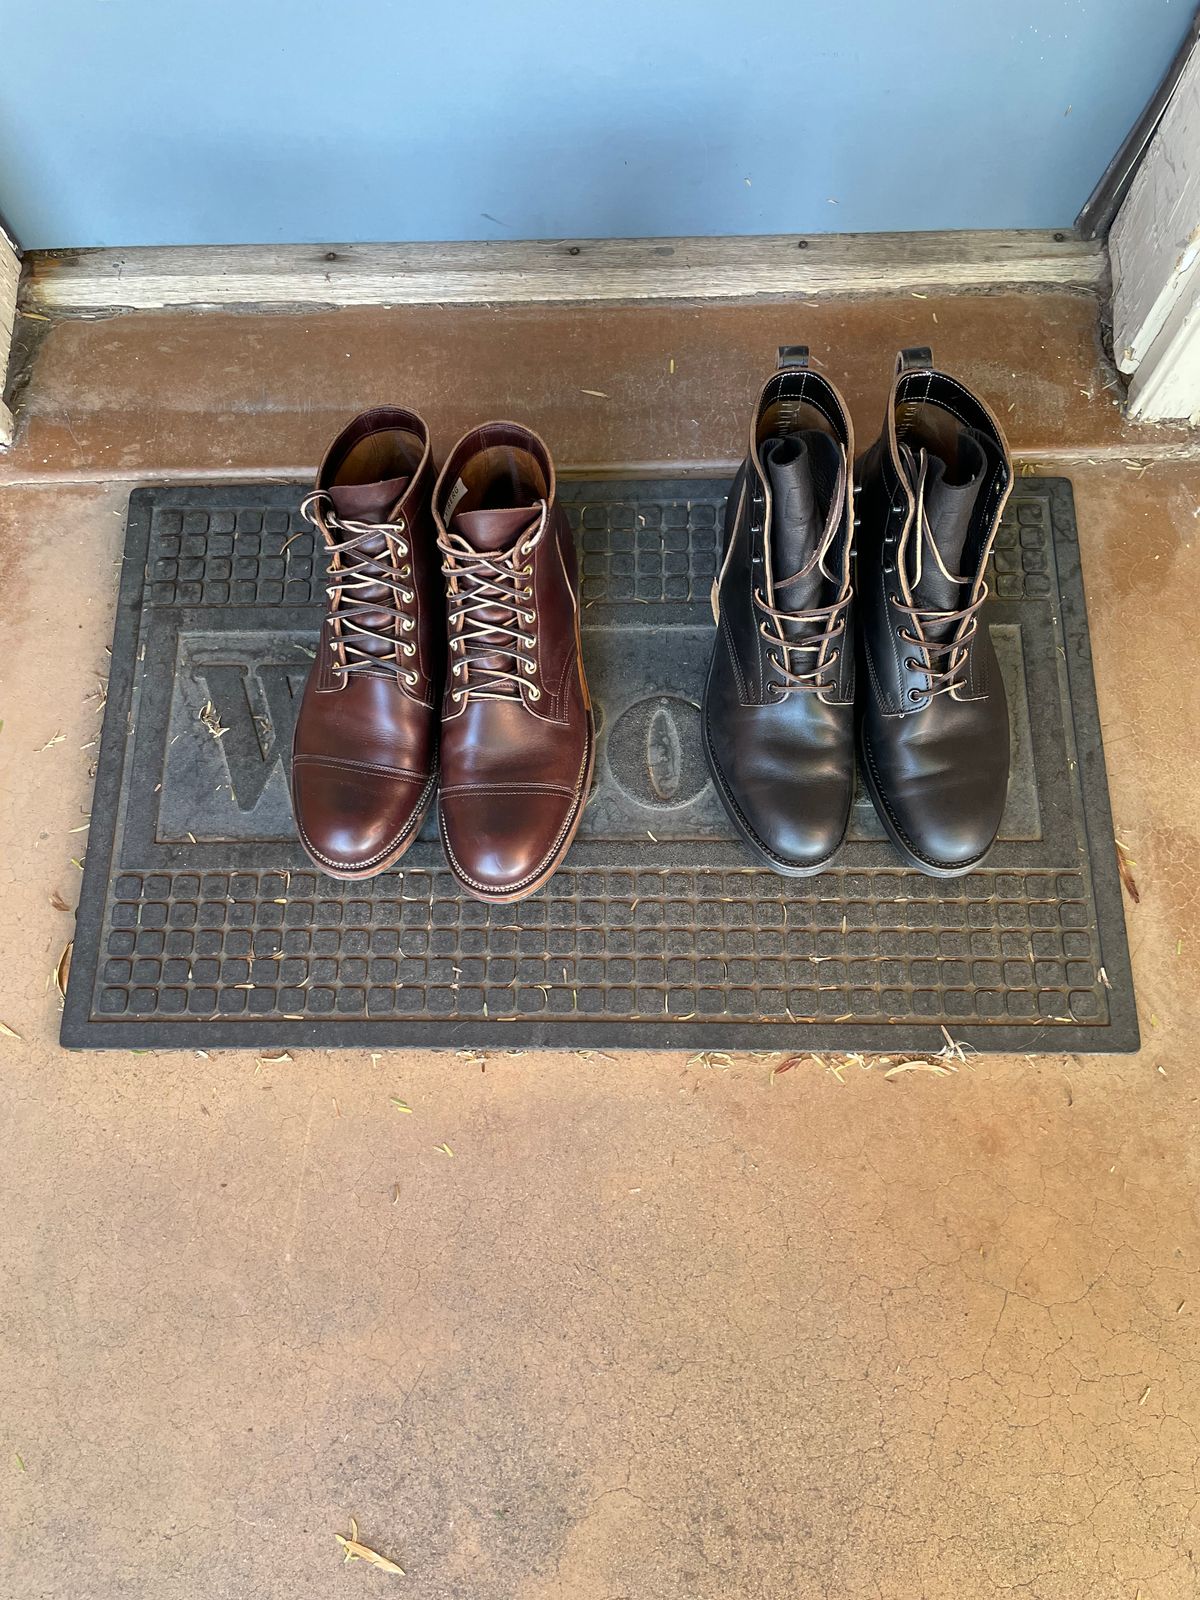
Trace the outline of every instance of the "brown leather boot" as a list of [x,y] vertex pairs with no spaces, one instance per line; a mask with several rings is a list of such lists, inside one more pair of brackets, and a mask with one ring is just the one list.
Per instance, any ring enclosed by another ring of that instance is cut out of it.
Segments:
[[434,474],[427,428],[421,417],[400,408],[380,407],[359,415],[331,443],[303,509],[325,540],[331,556],[328,609],[298,715],[293,746],[292,793],[300,841],[318,868],[338,878],[367,878],[391,867],[415,838],[435,791],[439,691],[444,657],[444,609],[435,534],[428,505]]
[[514,423],[493,421],[470,432],[455,446],[438,480],[433,502],[446,589],[449,653],[441,726],[442,778],[439,804],[441,835],[451,869],[466,890],[481,900],[513,901],[533,893],[554,873],[575,836],[590,787],[594,758],[593,725],[581,654],[574,540],[556,497],[554,466],[544,442],[529,430]]

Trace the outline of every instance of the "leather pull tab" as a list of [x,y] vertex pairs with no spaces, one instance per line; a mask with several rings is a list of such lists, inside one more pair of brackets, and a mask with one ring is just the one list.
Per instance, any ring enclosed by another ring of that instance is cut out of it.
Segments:
[[897,375],[914,371],[924,371],[932,368],[933,361],[931,348],[927,346],[904,348],[898,353],[895,370]]
[[793,346],[782,346],[778,348],[777,369],[809,369],[809,347],[801,345]]

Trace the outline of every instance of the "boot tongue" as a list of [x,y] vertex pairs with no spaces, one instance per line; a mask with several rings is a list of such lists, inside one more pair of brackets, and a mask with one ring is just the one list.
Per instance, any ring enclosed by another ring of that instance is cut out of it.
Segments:
[[452,517],[449,524],[450,531],[458,534],[475,550],[489,553],[507,550],[521,535],[532,530],[541,516],[541,506],[462,512]]
[[[356,649],[379,658],[394,658],[396,653],[397,623],[388,612],[370,609],[370,601],[395,608],[399,601],[394,589],[386,584],[357,582],[343,591],[342,610],[351,609],[356,623],[385,633],[388,637],[380,639],[350,631]],[[411,482],[407,476],[361,484],[331,485],[327,491],[337,518],[345,520],[371,522],[387,522]],[[358,564],[358,559],[365,555],[388,556],[388,541],[384,533],[365,538],[356,544],[350,563],[358,577],[364,578],[382,569],[373,563]],[[355,536],[332,531],[335,543]],[[384,565],[391,570],[389,558]],[[362,608],[355,602],[366,602]]]
[[331,485],[327,491],[337,516],[346,519],[365,521],[382,521],[387,519],[408,488],[410,480],[407,476],[362,484]]
[[[842,457],[838,445],[830,436],[814,429],[782,438],[768,439],[760,451],[772,490],[771,559],[776,606],[790,611],[810,610],[833,600],[838,584],[829,582],[816,559],[831,512]],[[832,571],[836,566],[827,553],[824,565]],[[785,624],[785,630],[791,633],[793,625]]]
[[[944,569],[955,577],[970,578],[964,570],[965,549],[973,515],[985,475],[988,460],[974,432],[960,430],[954,482],[947,482],[947,463],[939,457],[925,453],[924,507],[930,533]],[[966,585],[949,581],[926,541],[920,553],[920,578],[916,578],[918,557],[914,540],[908,552],[909,575],[915,604],[927,609],[953,611],[961,607]],[[919,478],[921,462],[918,456],[917,473]]]
[[[516,683],[500,678],[489,680],[489,672],[516,674],[519,666],[513,654],[502,649],[488,650],[488,637],[479,631],[485,624],[501,630],[494,639],[497,645],[515,628],[521,628],[520,620],[511,606],[499,603],[471,607],[469,618],[477,625],[469,630],[477,641],[466,657],[470,663],[470,681],[480,683],[488,694],[517,695]],[[542,515],[542,506],[524,507],[460,512],[449,520],[448,531],[459,536],[473,549],[481,553],[494,554],[511,551],[521,538],[536,531]],[[525,565],[514,556],[514,566]],[[464,586],[472,586],[469,577]]]

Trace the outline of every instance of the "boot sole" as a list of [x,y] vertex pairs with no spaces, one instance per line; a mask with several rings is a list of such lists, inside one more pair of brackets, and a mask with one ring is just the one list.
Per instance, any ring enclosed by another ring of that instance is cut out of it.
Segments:
[[990,852],[995,840],[980,855],[961,865],[945,866],[936,864],[918,854],[900,833],[890,818],[885,801],[875,779],[869,749],[864,732],[860,726],[857,739],[860,769],[877,815],[892,843],[904,859],[924,875],[941,879],[951,879],[963,876],[977,869]]
[[841,838],[832,852],[816,865],[802,865],[791,863],[773,853],[754,833],[738,808],[717,763],[710,744],[707,719],[703,726],[703,741],[706,764],[715,790],[729,819],[741,838],[756,858],[777,875],[790,878],[806,878],[820,876],[836,861],[844,846],[849,823],[848,819]]

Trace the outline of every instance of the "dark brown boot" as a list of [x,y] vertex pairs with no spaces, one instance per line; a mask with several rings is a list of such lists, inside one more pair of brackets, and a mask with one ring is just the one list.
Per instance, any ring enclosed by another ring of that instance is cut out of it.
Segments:
[[436,787],[437,718],[444,653],[444,608],[435,535],[428,505],[434,476],[426,423],[407,410],[382,406],[359,416],[341,432],[328,449],[304,508],[330,552],[328,610],[299,712],[293,746],[292,797],[300,839],[316,866],[339,878],[369,878],[394,864],[415,838]]
[[846,834],[854,791],[854,672],[852,572],[852,428],[843,400],[832,384],[809,367],[807,347],[785,347],[779,351],[779,369],[765,384],[750,422],[749,452],[729,496],[721,565],[711,596],[718,628],[704,698],[704,750],[717,792],[733,824],[756,856],[778,874],[797,877],[818,874],[830,865]]
[[442,839],[451,869],[464,888],[480,899],[511,902],[533,893],[555,872],[574,838],[589,790],[594,760],[592,717],[581,657],[575,547],[566,518],[556,500],[554,464],[542,439],[518,424],[494,421],[472,431],[456,445],[439,478],[433,501],[446,589],[449,659],[441,722],[442,778],[439,805]]
[[929,876],[950,877],[969,872],[985,857],[1001,825],[1009,781],[1010,737],[1005,688],[987,620],[985,569],[1012,480],[1011,460],[1000,425],[986,403],[955,378],[935,369],[928,347],[901,351],[881,436],[860,461],[858,588],[862,606],[859,735],[863,774],[880,819],[905,859]]

